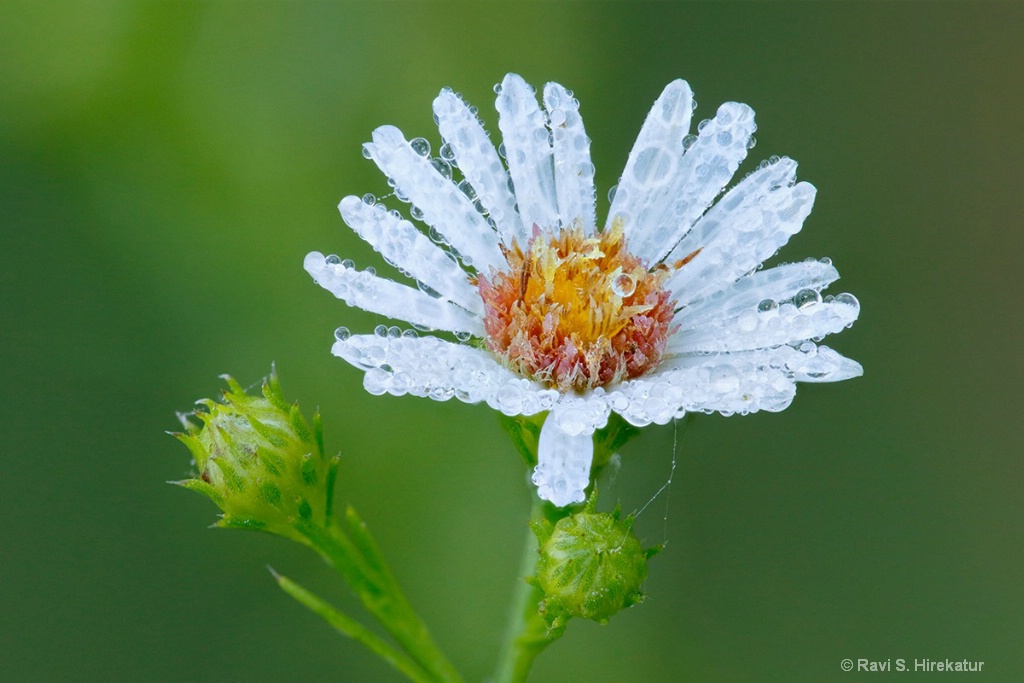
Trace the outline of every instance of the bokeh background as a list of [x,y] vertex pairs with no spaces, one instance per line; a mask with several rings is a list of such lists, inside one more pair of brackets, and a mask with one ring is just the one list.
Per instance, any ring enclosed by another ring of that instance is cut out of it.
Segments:
[[840,672],[841,658],[984,660],[973,680],[1024,681],[1024,441],[1020,422],[1024,141],[1024,4],[312,3],[6,3],[0,4],[0,355],[4,390],[0,394],[0,678],[6,681],[394,681],[399,677],[351,641],[344,641],[273,586],[267,564],[357,611],[330,571],[313,554],[269,536],[207,529],[216,511],[208,501],[163,482],[188,475],[188,454],[163,431],[176,428],[175,412],[219,391],[221,372],[255,384],[276,360],[286,394],[323,413],[329,449],[344,453],[337,497],[354,505],[372,527],[406,589],[469,681],[488,676],[504,625],[530,498],[524,468],[487,407],[365,395],[359,373],[328,353],[336,325],[366,332],[385,320],[348,308],[312,283],[300,265],[307,250],[331,251],[380,268],[381,261],[344,226],[334,207],[344,194],[387,193],[385,180],[358,151],[374,127],[388,122],[440,145],[429,105],[442,85],[461,91],[495,132],[492,85],[512,70],[534,83],[562,81],[580,98],[597,170],[600,215],[650,105],[671,78],[689,79],[706,118],[725,100],[747,101],[758,113],[758,143],[740,172],[772,154],[791,155],[819,191],[814,213],[776,261],[830,256],[844,277],[832,291],[854,291],[863,305],[861,321],[829,344],[864,364],[865,377],[838,385],[802,386],[788,411],[745,417],[698,416],[683,429],[651,427],[624,449],[621,473],[602,501],[640,508],[667,480],[678,435],[673,485],[639,517],[640,535],[668,546],[652,563],[647,602],[602,625],[578,622],[535,666],[536,681],[840,681],[887,676]]

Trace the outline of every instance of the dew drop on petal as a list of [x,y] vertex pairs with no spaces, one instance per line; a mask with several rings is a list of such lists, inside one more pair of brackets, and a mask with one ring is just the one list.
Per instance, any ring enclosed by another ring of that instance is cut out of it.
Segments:
[[740,330],[744,332],[749,332],[753,331],[758,327],[759,321],[759,315],[753,310],[746,310],[737,317],[737,324]]
[[342,260],[336,254],[332,254],[325,257],[325,262],[329,265],[337,265],[342,264]]
[[470,340],[472,336],[471,333],[463,331],[458,331],[453,334],[459,342],[466,342]]
[[363,203],[369,206],[376,205],[377,199],[375,195],[371,193],[366,193],[361,198]]
[[763,300],[758,304],[757,308],[758,312],[762,313],[766,313],[771,312],[777,309],[778,305],[776,301],[772,299],[768,298]]
[[813,289],[808,288],[799,291],[793,298],[793,304],[799,309],[803,309],[821,302],[821,297],[819,292]]
[[430,153],[431,149],[430,143],[424,138],[418,137],[413,139],[409,143],[411,148],[421,157],[428,157]]
[[835,296],[834,302],[838,304],[856,307],[859,307],[859,302],[855,296],[849,293],[842,293]]
[[335,338],[339,341],[345,341],[350,338],[351,332],[348,328],[344,326],[340,326],[335,330],[334,334]]
[[719,393],[726,393],[737,390],[739,384],[739,380],[736,371],[732,366],[726,365],[719,365],[712,369],[711,374],[711,389]]
[[624,273],[615,278],[612,284],[612,290],[618,297],[628,297],[635,291],[636,283],[633,277],[628,274]]
[[431,164],[438,172],[442,176],[447,179],[452,179],[452,169],[448,161],[440,157],[435,158],[431,159]]
[[388,327],[382,324],[376,326],[374,330],[375,335],[382,338],[387,336],[388,332]]

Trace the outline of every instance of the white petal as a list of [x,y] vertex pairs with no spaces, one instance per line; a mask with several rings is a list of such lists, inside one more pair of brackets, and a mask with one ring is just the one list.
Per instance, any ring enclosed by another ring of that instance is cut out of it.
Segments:
[[751,305],[734,317],[706,321],[694,328],[683,327],[668,341],[667,353],[689,353],[698,352],[715,353],[773,348],[781,345],[821,338],[852,325],[859,315],[859,302],[852,295],[842,294],[826,302],[822,301],[819,293],[812,289],[803,289],[789,300],[768,306]]
[[508,74],[504,79],[495,105],[499,115],[499,127],[502,133],[508,167],[515,186],[515,194],[521,218],[527,232],[532,234],[533,225],[546,229],[554,228],[558,219],[557,203],[552,166],[552,152],[545,116],[541,111],[530,86],[517,74]]
[[681,158],[674,176],[669,179],[670,193],[648,208],[651,221],[634,230],[630,244],[631,251],[651,264],[661,261],[690,229],[705,210],[730,180],[747,153],[749,139],[755,129],[753,110],[743,103],[724,103],[718,110],[716,117],[702,125],[697,139]]
[[386,261],[401,271],[439,293],[445,298],[482,317],[483,307],[479,294],[460,265],[418,230],[411,222],[398,218],[380,205],[369,205],[356,196],[348,196],[340,202],[339,209],[344,220],[354,231],[384,257]]
[[488,209],[490,217],[496,222],[502,243],[509,247],[514,239],[524,248],[529,237],[515,208],[515,198],[508,186],[508,176],[500,158],[477,117],[462,99],[451,90],[445,88],[434,101],[433,108],[442,137],[451,148],[459,168],[474,189],[481,204]]
[[335,264],[318,252],[312,252],[305,257],[304,267],[317,283],[350,305],[364,310],[425,327],[455,332],[462,332],[481,337],[485,334],[481,318],[444,299],[435,299],[421,291],[363,271],[359,271],[340,262]]
[[498,236],[462,191],[434,167],[429,160],[416,153],[398,129],[392,126],[383,126],[373,131],[373,143],[367,143],[364,148],[382,171],[394,181],[396,190],[407,197],[422,212],[424,221],[435,228],[463,256],[463,260],[485,274],[493,267],[500,268],[506,265],[498,246]]
[[551,409],[558,397],[557,392],[545,389],[516,375],[496,362],[487,351],[465,345],[452,343],[430,336],[353,335],[335,343],[332,352],[355,366],[365,370],[364,385],[369,393],[376,394],[427,396],[436,400],[446,400],[455,397],[467,403],[485,402],[508,415],[528,415]]
[[684,80],[676,80],[668,84],[651,109],[633,146],[612,200],[607,225],[608,229],[616,219],[624,221],[625,234],[632,250],[636,254],[634,241],[643,241],[645,233],[655,230],[659,226],[664,211],[674,198],[673,179],[677,176],[683,153],[683,140],[690,128],[693,98],[689,85]]
[[592,437],[588,435],[573,436],[566,433],[552,419],[547,419],[542,427],[538,447],[538,464],[532,476],[532,482],[538,486],[538,497],[560,507],[585,501],[585,490],[589,483],[590,467],[592,462],[594,449]]
[[544,103],[552,136],[555,184],[561,225],[570,225],[579,220],[588,235],[596,232],[596,218],[594,176],[595,171],[590,154],[590,141],[586,134],[579,111],[579,103],[564,87],[556,83],[548,83],[544,90]]
[[668,280],[667,286],[679,304],[685,304],[707,296],[731,284],[769,258],[799,230],[812,208],[816,189],[805,181],[794,186],[796,163],[785,158],[756,170],[716,203],[669,255],[668,262],[684,258],[700,248],[699,253]]
[[676,314],[675,320],[681,327],[690,329],[716,319],[728,319],[738,317],[748,309],[766,300],[777,302],[788,299],[803,289],[821,290],[839,278],[839,273],[827,259],[821,261],[810,259],[802,262],[786,264],[754,272],[740,279],[732,285],[700,301],[690,303]]
[[691,412],[751,413],[761,410],[776,412],[788,406],[795,394],[794,380],[783,369],[767,366],[758,356],[727,354],[717,357],[700,356],[672,359],[664,363],[656,374],[624,382],[609,393],[610,406],[631,424],[642,426],[652,423],[662,424]]
[[857,362],[842,355],[826,346],[817,346],[815,352],[804,352],[798,356],[794,354],[787,362],[787,367],[793,374],[794,379],[805,382],[829,382],[842,381],[863,375],[863,367]]
[[704,354],[673,357],[665,361],[658,371],[668,373],[679,368],[691,369],[703,366],[720,366],[726,364],[734,364],[738,367],[754,367],[762,369],[777,369],[795,381],[812,382],[824,382],[841,381],[863,375],[863,368],[859,363],[845,357],[828,347],[805,341],[797,347],[785,346],[769,349],[711,355]]

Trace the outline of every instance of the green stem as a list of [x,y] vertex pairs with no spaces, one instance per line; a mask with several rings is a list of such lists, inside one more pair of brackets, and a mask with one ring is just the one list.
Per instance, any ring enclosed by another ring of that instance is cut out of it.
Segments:
[[[521,683],[526,681],[534,661],[539,654],[562,633],[552,633],[537,608],[544,595],[540,589],[526,582],[524,578],[534,573],[537,560],[537,541],[532,531],[528,531],[520,566],[520,583],[517,587],[512,601],[506,633],[493,679],[494,683]],[[545,516],[545,504],[534,495],[530,518],[536,522]]]
[[426,626],[416,613],[402,591],[365,526],[350,508],[344,519],[346,530],[335,524],[327,528],[296,521],[295,527],[344,579],[369,612],[377,619],[412,659],[430,675],[430,680],[446,683],[461,683],[461,677],[434,642]]

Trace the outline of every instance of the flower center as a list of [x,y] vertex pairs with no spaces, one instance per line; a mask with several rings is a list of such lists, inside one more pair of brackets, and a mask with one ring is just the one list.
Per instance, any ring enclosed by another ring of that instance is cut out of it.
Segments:
[[616,223],[608,231],[588,237],[578,225],[547,234],[536,227],[524,253],[516,243],[504,252],[509,269],[478,278],[478,288],[485,306],[484,324],[487,334],[486,344],[510,369],[563,391],[588,389],[641,375],[660,361],[671,326],[674,304],[664,286],[670,270],[660,266],[650,272],[638,258],[628,253],[621,225]]

